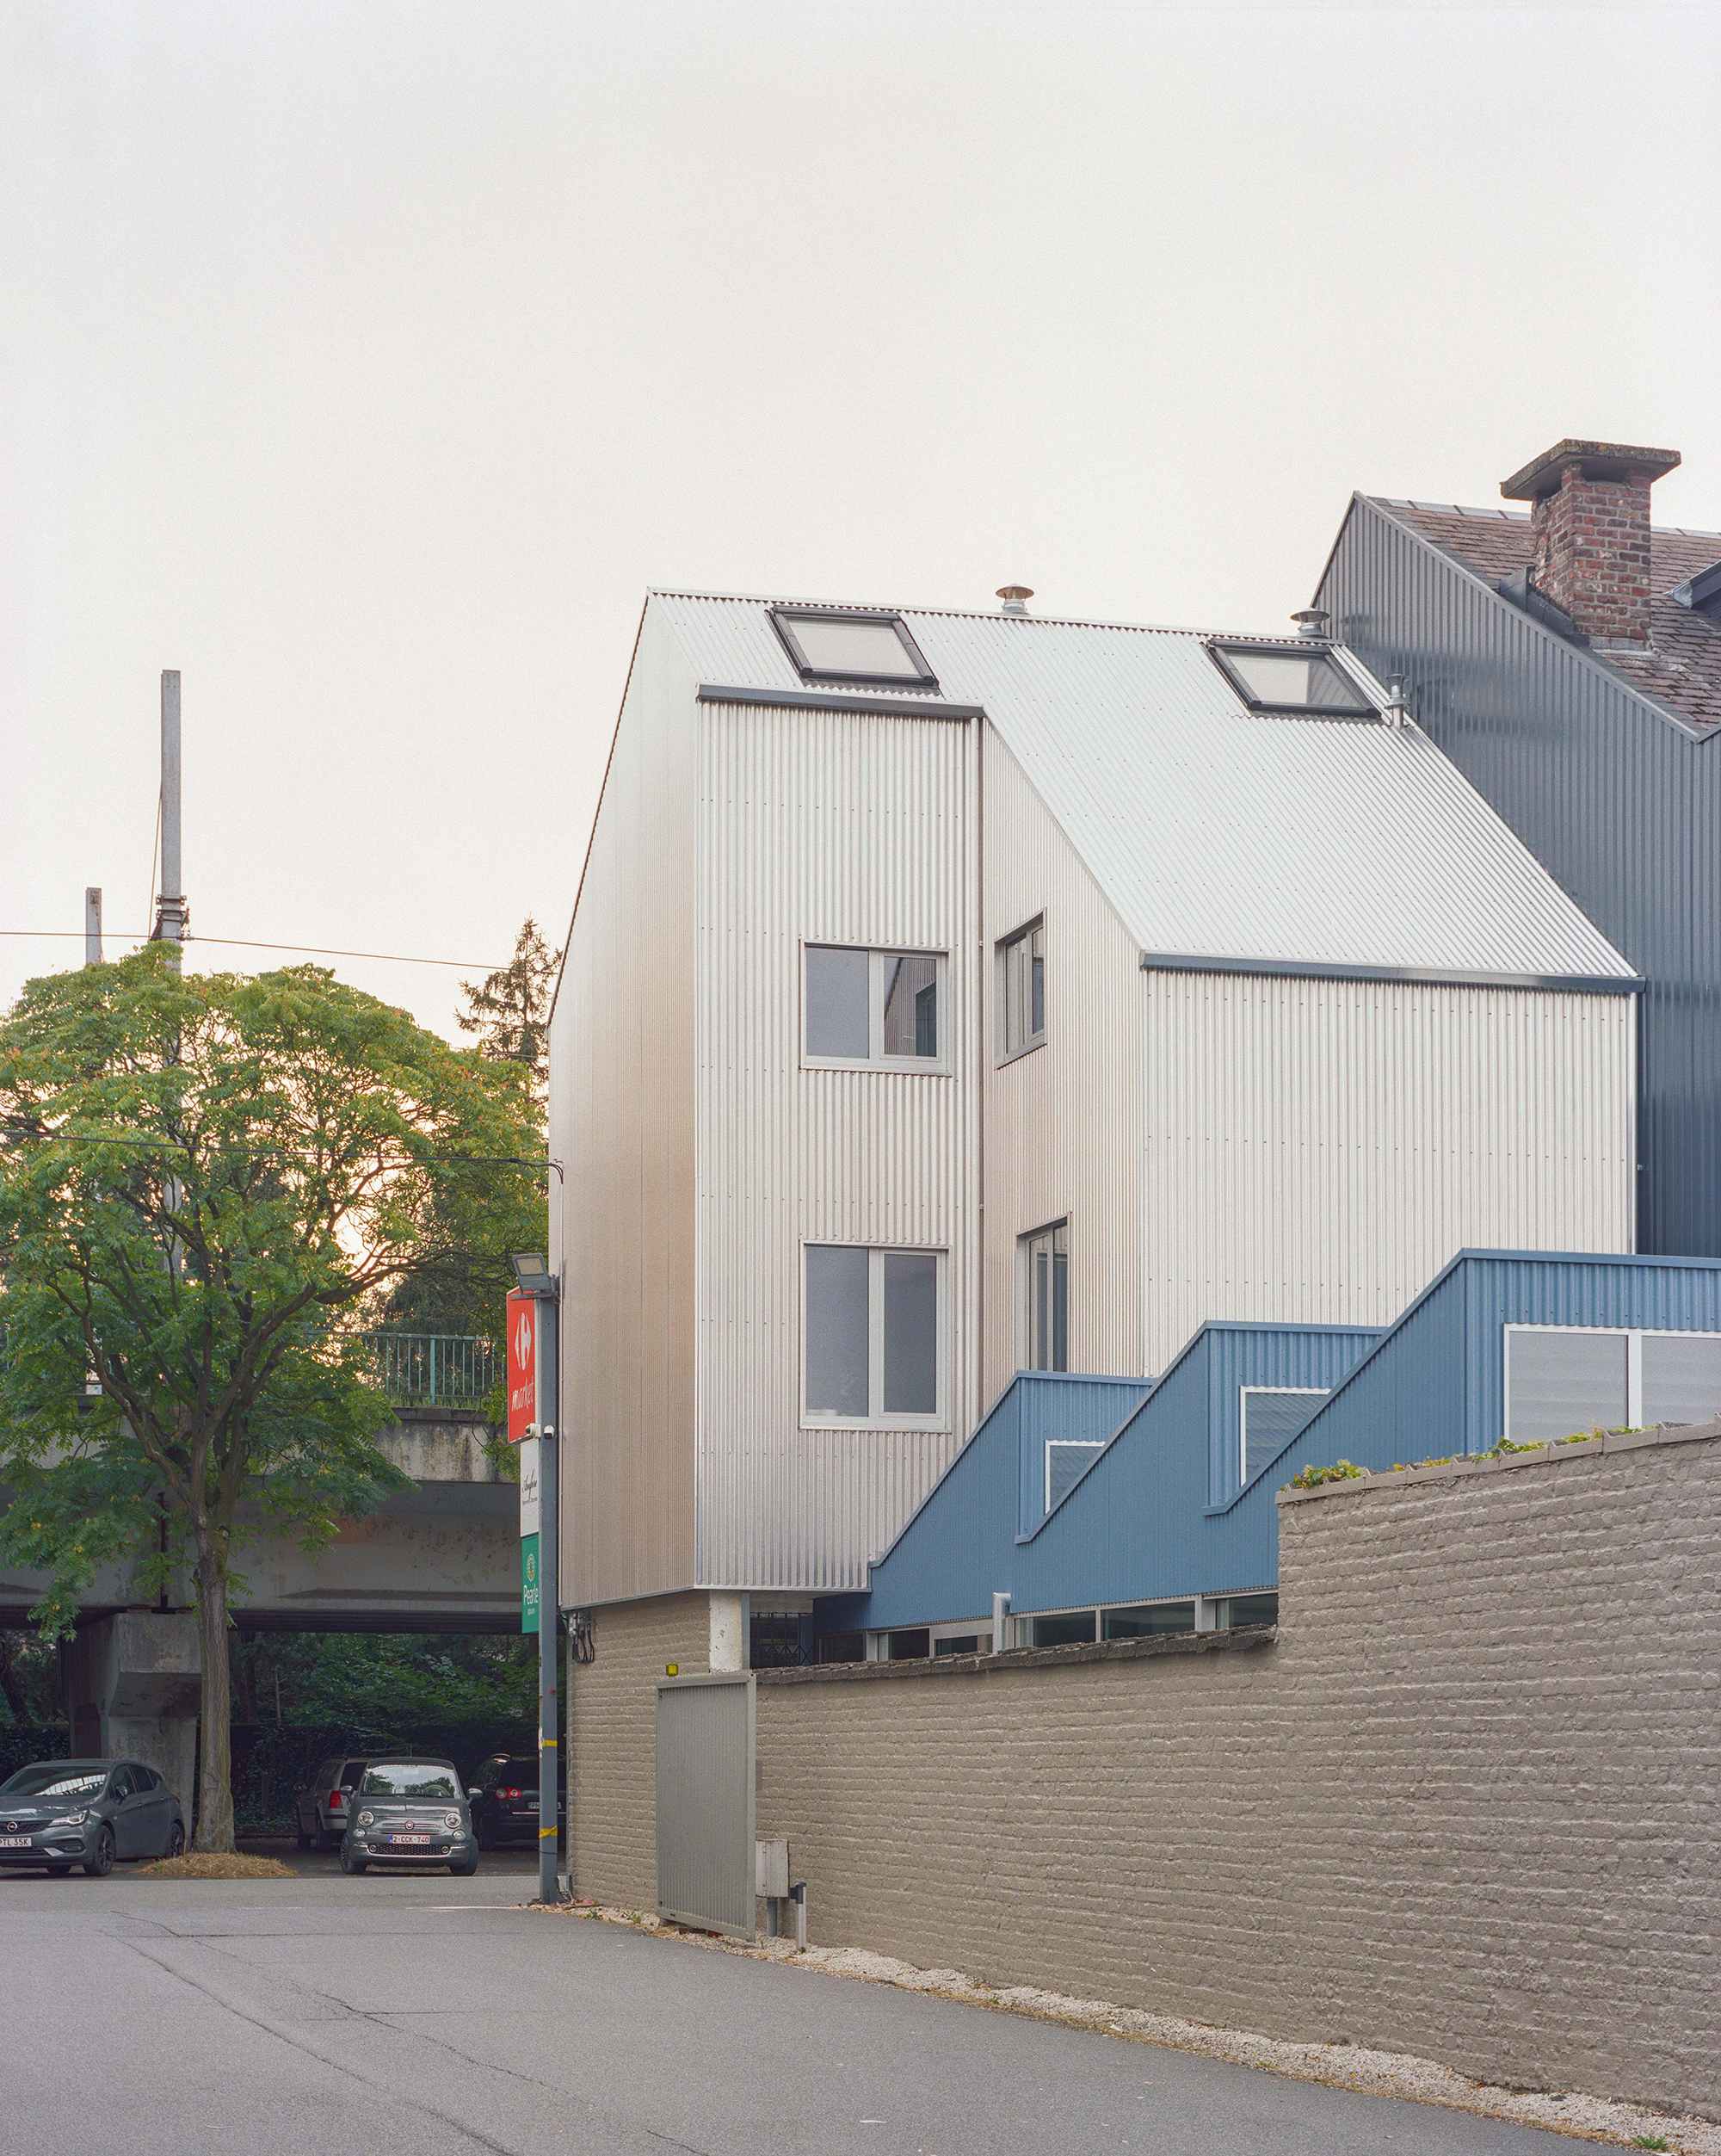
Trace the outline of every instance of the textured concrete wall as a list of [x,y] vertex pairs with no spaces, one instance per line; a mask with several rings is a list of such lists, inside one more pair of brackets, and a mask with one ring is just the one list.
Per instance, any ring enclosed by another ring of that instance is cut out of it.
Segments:
[[790,1838],[794,1874],[809,1881],[809,1937],[1298,2038],[1340,2038],[1425,2053],[1493,2081],[1588,2090],[1721,2116],[1721,1436],[1680,1442],[1614,1441],[1521,1460],[1341,1485],[1281,1508],[1281,1626],[1274,1641],[1145,1642],[944,1664],[760,1675],[758,1833]]
[[590,1665],[572,1665],[569,1678],[568,1730],[571,1807],[571,1876],[575,1894],[643,1911],[656,1907],[655,1777],[655,1683],[672,1661],[687,1675],[711,1668],[711,1596],[694,1591],[601,1607],[593,1615],[595,1659]]

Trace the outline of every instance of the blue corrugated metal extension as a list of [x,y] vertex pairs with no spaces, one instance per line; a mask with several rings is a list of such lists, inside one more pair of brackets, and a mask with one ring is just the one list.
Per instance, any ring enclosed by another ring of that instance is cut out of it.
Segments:
[[1335,633],[1383,679],[1402,673],[1412,715],[1646,981],[1641,1010],[1638,1250],[1721,1257],[1721,909],[1715,887],[1721,856],[1721,729],[1703,738],[1531,617],[1382,504],[1360,496],[1352,502],[1315,600],[1332,615]]
[[[987,1618],[1000,1591],[1015,1614],[1271,1590],[1278,1578],[1277,1492],[1302,1467],[1346,1459],[1369,1468],[1490,1449],[1503,1433],[1505,1329],[1508,1325],[1598,1326],[1721,1332],[1721,1263],[1712,1260],[1486,1251],[1461,1251],[1390,1330],[1214,1323],[1203,1326],[1153,1386],[1113,1379],[1019,1373],[888,1553],[872,1567],[870,1592],[819,1603],[817,1630],[887,1629]],[[1243,1486],[1240,1405],[1243,1387],[1331,1390],[1307,1424]],[[1046,1511],[1047,1444],[1094,1445],[1093,1460]]]

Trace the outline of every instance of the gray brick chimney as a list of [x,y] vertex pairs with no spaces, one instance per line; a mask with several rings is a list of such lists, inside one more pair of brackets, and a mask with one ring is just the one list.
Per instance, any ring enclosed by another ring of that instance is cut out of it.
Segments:
[[1567,438],[1501,484],[1505,499],[1531,501],[1534,552],[1530,574],[1532,585],[1570,616],[1579,629],[1598,645],[1644,646],[1649,642],[1650,615],[1650,488],[1656,479],[1681,463],[1679,452]]

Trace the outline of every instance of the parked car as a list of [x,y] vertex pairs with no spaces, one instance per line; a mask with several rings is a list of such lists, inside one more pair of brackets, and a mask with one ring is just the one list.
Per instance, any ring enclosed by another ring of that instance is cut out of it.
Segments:
[[352,1797],[368,1763],[367,1758],[333,1755],[320,1762],[312,1780],[296,1793],[298,1844],[301,1849],[334,1850],[340,1845],[344,1834]]
[[[536,1755],[496,1754],[484,1762],[469,1791],[471,1813],[479,1849],[487,1850],[509,1844],[537,1844],[540,1819],[540,1762]],[[565,1787],[558,1783],[558,1837],[565,1833],[566,1813]]]
[[89,1876],[108,1876],[115,1861],[177,1856],[186,1845],[185,1822],[179,1801],[155,1770],[135,1761],[77,1759],[33,1763],[18,1770],[0,1786],[0,1864],[44,1869],[54,1876],[65,1876],[78,1863]]
[[370,1863],[445,1866],[456,1875],[470,1876],[478,1869],[478,1846],[473,1832],[469,1803],[455,1766],[446,1759],[383,1758],[368,1761],[349,1811],[340,1859],[344,1874],[362,1874]]

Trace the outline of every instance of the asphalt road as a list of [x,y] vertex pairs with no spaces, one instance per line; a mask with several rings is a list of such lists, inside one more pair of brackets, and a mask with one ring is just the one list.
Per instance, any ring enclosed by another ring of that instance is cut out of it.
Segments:
[[1,1875],[0,2156],[469,2156],[472,2151],[614,2156],[1105,2156],[1137,2150],[1179,2156],[1545,2156],[1594,2145],[1449,2111],[1308,2085],[1191,2055],[690,1945],[519,1906],[534,1889],[530,1857],[491,1860],[469,1881],[437,1875],[347,1880],[316,1859],[281,1882],[146,1881],[121,1868],[105,1881]]

